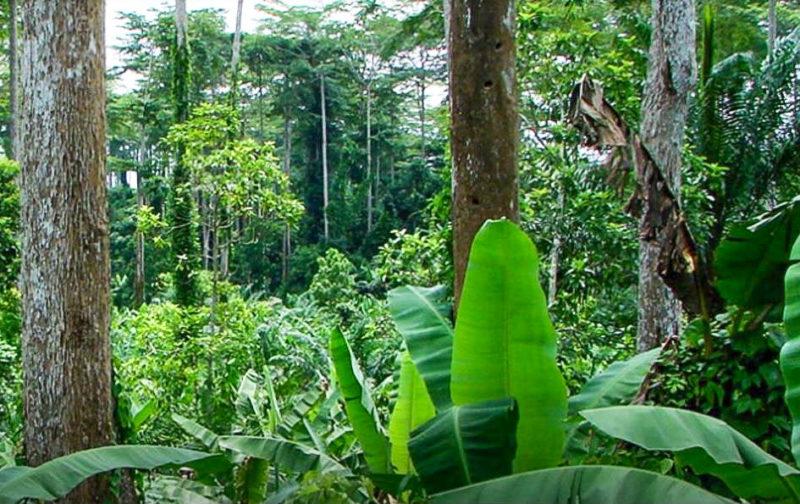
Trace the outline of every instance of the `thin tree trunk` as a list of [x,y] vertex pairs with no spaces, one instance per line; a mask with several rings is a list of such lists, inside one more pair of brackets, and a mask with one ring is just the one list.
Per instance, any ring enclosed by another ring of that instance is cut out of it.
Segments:
[[[195,304],[197,295],[193,271],[196,267],[197,253],[195,226],[193,220],[194,204],[189,170],[185,162],[185,145],[178,145],[173,175],[171,196],[172,204],[172,240],[174,264],[176,300],[179,305],[186,306]],[[177,38],[176,40],[174,87],[174,96],[176,108],[176,123],[184,123],[189,117],[189,89],[190,69],[188,31],[188,18],[186,10],[186,0],[176,0],[176,13],[175,17]]]
[[[114,438],[111,385],[111,359],[109,335],[109,291],[110,275],[108,226],[105,178],[105,89],[104,2],[100,0],[23,0],[21,83],[23,95],[19,135],[21,174],[22,265],[20,278],[23,320],[22,336],[25,410],[25,443],[28,465],[37,466],[53,458],[84,449],[111,444]],[[100,503],[110,496],[107,476],[88,480],[62,501],[73,503]]]
[[372,169],[372,107],[371,84],[368,84],[366,90],[366,139],[367,161],[367,182],[368,186],[367,205],[367,233],[371,233],[373,226],[373,192]]
[[453,221],[456,307],[460,297],[470,249],[474,236],[487,219],[507,218],[515,221],[519,219],[517,161],[519,117],[517,110],[514,37],[515,11],[513,0],[498,0],[486,3],[479,0],[452,0],[450,9],[449,44],[452,155],[453,159]]
[[237,5],[235,30],[232,48],[231,65],[231,106],[238,108],[237,97],[238,87],[239,65],[241,50],[241,34],[242,26],[243,0],[238,0]]
[[419,108],[420,130],[421,154],[421,159],[423,166],[425,166],[427,157],[426,134],[426,87],[425,76],[427,56],[427,51],[423,48],[421,51],[421,74],[418,82],[419,96]]
[[[138,308],[144,303],[145,289],[145,245],[143,233],[137,229],[135,236],[135,267],[134,290],[134,307]],[[137,212],[145,205],[142,173],[146,160],[146,138],[143,129],[140,134],[141,134],[139,150],[139,165],[136,172],[136,180]]]
[[[289,106],[284,109],[284,173],[288,180],[291,175],[292,136],[292,122],[289,113]],[[291,247],[291,228],[289,224],[286,224],[284,230],[282,253],[282,282],[284,286],[288,285],[290,265]]]
[[329,242],[329,222],[328,215],[329,193],[329,175],[328,171],[327,142],[327,121],[326,102],[325,75],[321,72],[320,77],[321,111],[322,131],[322,157],[323,179],[323,207],[324,237],[325,241]]
[[768,57],[771,62],[774,55],[776,39],[777,37],[777,0],[769,0],[768,9]]
[[8,49],[9,67],[9,117],[8,126],[10,151],[7,156],[11,159],[16,159],[18,146],[17,145],[16,122],[18,114],[18,101],[17,97],[18,83],[17,48],[17,4],[16,0],[9,0],[9,45]]
[[[641,138],[669,185],[672,192],[679,201],[681,189],[681,159],[688,105],[688,97],[695,84],[697,71],[695,57],[695,10],[692,0],[652,0],[652,35],[647,76],[642,107]],[[664,283],[657,271],[660,248],[656,242],[640,240],[639,293],[639,316],[637,336],[637,347],[641,352],[654,347],[670,337],[677,337],[680,333],[681,305]],[[644,218],[640,224],[642,232],[649,225]]]
[[[559,227],[555,233],[552,248],[550,255],[550,266],[548,288],[548,306],[554,305],[556,300],[558,289],[558,271],[560,259],[560,255],[562,246],[562,235]],[[564,211],[565,199],[565,192],[563,183],[559,182],[558,191],[558,215],[562,216]]]

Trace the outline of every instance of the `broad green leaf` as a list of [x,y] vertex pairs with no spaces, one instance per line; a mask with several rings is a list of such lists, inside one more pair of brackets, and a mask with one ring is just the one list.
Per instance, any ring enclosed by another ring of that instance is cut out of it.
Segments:
[[297,425],[301,423],[311,410],[320,400],[322,393],[318,390],[310,390],[300,395],[294,396],[289,402],[292,408],[282,414],[282,421],[278,428],[278,432],[283,435],[289,437],[291,433]]
[[581,410],[618,405],[632,401],[652,367],[660,355],[661,351],[660,347],[637,355],[625,361],[614,362],[605,370],[591,378],[582,388],[579,394],[569,398],[569,416],[578,414]]
[[727,302],[748,309],[753,309],[768,305],[780,306],[783,302],[783,283],[791,249],[800,232],[800,196],[791,201],[778,206],[762,216],[752,225],[734,227],[727,237],[722,241],[715,254],[716,287]]
[[137,433],[141,426],[145,423],[157,413],[157,404],[155,400],[151,399],[142,405],[133,403],[131,410],[132,422],[132,430]]
[[436,411],[423,381],[413,361],[408,353],[404,353],[401,367],[398,396],[389,423],[389,434],[391,446],[391,461],[397,472],[401,474],[413,473],[413,469],[408,451],[408,441],[413,430],[435,416]]
[[224,489],[218,486],[206,485],[194,480],[176,477],[162,476],[154,479],[146,491],[145,502],[189,504],[231,504],[231,500],[224,496]]
[[626,441],[648,450],[674,452],[678,460],[690,466],[696,473],[713,475],[723,481],[736,495],[745,499],[757,498],[770,500],[794,498],[800,494],[800,471],[761,450],[757,445],[721,420],[691,411],[656,406],[618,406],[580,412],[582,416],[598,429],[612,437]]
[[405,286],[393,290],[388,293],[389,308],[399,333],[403,336],[407,347],[418,370],[438,411],[442,411],[452,404],[450,389],[453,336],[453,330],[450,318],[451,304],[446,301],[446,289],[442,287],[426,288],[410,286]]
[[516,449],[515,434],[518,418],[518,412],[514,399],[508,398],[461,406],[454,406],[438,415],[412,432],[408,447],[414,466],[424,487],[429,493],[447,490],[505,475],[510,474]]
[[262,385],[263,379],[254,369],[249,369],[242,378],[238,387],[235,407],[237,414],[241,417],[246,417],[253,413],[260,422],[263,418],[263,412],[261,406],[261,402],[257,395],[259,389]]
[[268,461],[260,458],[252,457],[248,457],[240,466],[236,474],[236,484],[240,502],[247,503],[263,503],[267,497],[267,486],[269,478],[269,470],[270,466]]
[[793,420],[793,425],[791,439],[792,452],[796,462],[800,464],[800,238],[795,242],[790,258],[792,265],[788,268],[785,278],[785,295],[784,324],[787,341],[782,347],[780,355],[780,365],[786,387],[785,400]]
[[537,252],[532,242],[516,225],[507,220],[488,221],[477,234],[473,242],[456,321],[453,353],[451,390],[454,404],[461,405],[509,397],[516,399],[519,409],[519,423],[516,435],[518,448],[514,466],[515,473],[557,465],[561,459],[564,442],[563,424],[567,409],[567,395],[565,383],[556,364],[556,335],[548,315],[546,300],[538,280],[539,268]]
[[490,504],[503,503],[526,504],[723,504],[734,504],[730,500],[678,479],[656,473],[633,468],[610,466],[575,466],[554,468],[518,474],[435,495],[432,500],[432,504]]
[[307,446],[280,438],[268,437],[238,436],[221,436],[219,440],[219,446],[225,449],[229,449],[247,456],[266,460],[289,472],[301,474],[314,470],[344,474],[349,474],[348,470],[332,459]]
[[22,471],[0,484],[0,503],[14,503],[25,498],[49,500],[57,499],[66,495],[79,484],[90,477],[105,472],[126,468],[150,470],[164,465],[183,465],[209,458],[211,454],[185,449],[144,445],[132,446],[110,446],[91,449],[54,459],[30,470]]
[[205,427],[194,421],[178,414],[173,414],[172,419],[188,434],[199,440],[203,445],[212,450],[216,449],[218,437],[218,435]]
[[579,394],[569,398],[569,420],[565,453],[567,460],[573,462],[580,462],[590,451],[591,436],[588,422],[576,416],[582,410],[630,403],[634,398],[653,365],[660,355],[661,351],[660,347],[636,355],[628,360],[612,363],[608,368],[591,378],[582,388]]
[[330,350],[335,370],[338,386],[345,401],[346,412],[354,433],[362,448],[370,471],[378,473],[386,473],[391,472],[388,440],[380,427],[380,422],[362,373],[343,334],[338,330],[333,330],[330,337]]

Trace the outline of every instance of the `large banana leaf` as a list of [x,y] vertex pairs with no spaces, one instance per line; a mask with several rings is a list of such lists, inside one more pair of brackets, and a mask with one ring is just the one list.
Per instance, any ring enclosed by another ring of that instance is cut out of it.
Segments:
[[573,466],[548,469],[524,473],[497,479],[436,495],[432,500],[432,504],[490,504],[503,503],[526,504],[701,504],[733,504],[733,502],[686,482],[656,473],[627,467],[605,466]]
[[568,406],[570,419],[565,450],[567,461],[576,462],[582,461],[582,457],[590,453],[590,446],[592,439],[588,422],[576,416],[582,410],[630,403],[635,397],[650,370],[660,355],[662,349],[660,347],[638,354],[627,360],[613,363],[608,368],[591,378],[582,388],[579,394],[569,398]]
[[391,472],[388,440],[382,431],[376,409],[364,381],[363,375],[353,355],[348,342],[340,330],[333,330],[330,337],[330,349],[338,385],[344,399],[347,415],[355,435],[363,450],[370,471],[377,473],[387,473]]
[[177,448],[144,445],[110,446],[91,449],[54,459],[37,467],[22,471],[16,470],[17,474],[7,479],[0,477],[0,504],[14,503],[25,498],[51,500],[63,497],[82,482],[92,476],[109,471],[126,468],[150,470],[164,465],[183,465],[203,460],[212,456],[207,453]]
[[219,440],[219,446],[225,449],[229,449],[247,456],[267,460],[287,472],[302,474],[312,470],[344,474],[350,474],[347,469],[331,458],[310,447],[280,438],[268,437],[238,436],[221,436]]
[[800,464],[800,238],[795,242],[790,259],[792,263],[785,276],[785,297],[784,324],[787,340],[781,351],[780,358],[780,365],[786,387],[785,400],[793,420],[793,424],[791,440],[792,452],[796,462]]
[[391,447],[391,461],[397,472],[401,474],[407,474],[413,471],[408,449],[408,441],[413,430],[435,416],[435,409],[424,383],[413,361],[408,353],[404,353],[401,366],[398,397],[389,421],[389,432]]
[[408,443],[408,448],[415,468],[424,487],[429,493],[443,491],[510,474],[516,448],[514,435],[518,419],[518,412],[514,399],[507,398],[462,406],[454,406],[438,415],[414,431]]
[[177,414],[173,414],[172,419],[187,433],[197,439],[206,447],[212,450],[216,449],[217,445],[218,435],[200,424],[192,420]]
[[748,309],[754,309],[769,305],[780,306],[783,302],[783,287],[784,275],[788,266],[791,249],[800,232],[800,196],[791,201],[778,206],[762,216],[752,225],[734,227],[727,237],[722,241],[715,254],[715,271],[717,276],[716,287],[727,302]]
[[579,394],[569,398],[568,404],[570,416],[578,414],[581,410],[618,405],[624,403],[630,403],[641,387],[642,383],[661,353],[660,347],[636,355],[630,359],[613,363],[605,370],[591,378],[582,388]]
[[426,385],[431,398],[438,411],[442,411],[452,404],[450,389],[453,331],[450,319],[451,305],[446,299],[446,289],[442,287],[426,288],[410,286],[404,286],[388,292],[388,304],[397,329],[403,337],[413,360]]
[[601,431],[611,436],[653,451],[667,451],[674,452],[678,460],[688,465],[699,474],[710,474],[720,479],[737,495],[746,499],[756,498],[772,500],[781,499],[795,499],[800,493],[800,471],[761,450],[757,445],[721,420],[691,411],[663,407],[645,406],[619,406],[580,412],[582,416]]
[[556,335],[547,312],[546,299],[539,283],[538,256],[533,243],[516,225],[507,220],[487,221],[476,235],[472,247],[456,321],[453,354],[451,390],[454,404],[461,405],[508,397],[516,399],[519,409],[519,423],[516,436],[518,448],[514,466],[515,473],[557,465],[561,459],[564,441],[563,423],[567,409],[566,386],[556,364]]

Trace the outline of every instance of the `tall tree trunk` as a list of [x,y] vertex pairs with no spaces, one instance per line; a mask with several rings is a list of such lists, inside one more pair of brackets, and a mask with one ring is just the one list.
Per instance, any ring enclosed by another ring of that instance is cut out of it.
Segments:
[[243,0],[238,0],[237,5],[235,30],[234,34],[230,69],[231,75],[231,106],[238,109],[238,88],[239,66],[241,50],[241,34],[242,26]]
[[[114,437],[111,385],[111,360],[109,334],[109,294],[110,274],[108,224],[105,179],[105,89],[104,2],[100,0],[23,0],[23,15],[21,81],[23,95],[20,133],[21,185],[22,263],[20,279],[23,315],[22,337],[25,409],[25,443],[28,464],[36,466],[53,458],[84,449],[111,444]],[[73,503],[101,503],[110,495],[107,477],[88,480],[63,501]]]
[[[284,112],[284,157],[283,164],[285,176],[289,179],[291,175],[292,136],[292,122],[289,113],[289,107],[285,107]],[[286,224],[284,230],[282,254],[282,282],[284,286],[288,285],[291,251],[291,228],[289,224]]]
[[323,210],[324,236],[325,242],[329,242],[329,220],[328,215],[329,193],[329,175],[328,171],[327,142],[327,123],[326,98],[325,77],[324,73],[320,73],[321,114],[322,140],[322,158],[323,180]]
[[[137,229],[135,236],[135,267],[134,290],[134,307],[138,308],[144,303],[145,285],[145,245],[143,233]],[[140,210],[144,205],[144,193],[142,173],[146,162],[146,137],[143,127],[140,133],[139,158],[139,165],[136,172],[136,186],[137,210]]]
[[774,55],[775,45],[777,37],[777,0],[769,0],[768,7],[768,57],[771,62]]
[[[186,306],[195,304],[197,295],[193,272],[196,268],[197,256],[197,247],[193,217],[194,203],[189,170],[185,162],[185,145],[177,145],[176,161],[173,171],[171,198],[172,202],[172,243],[174,259],[176,301],[179,305]],[[190,66],[188,31],[188,19],[186,9],[186,0],[176,0],[176,28],[175,69],[173,88],[176,111],[176,123],[183,123],[189,118],[189,92]]]
[[366,140],[367,162],[367,175],[366,177],[368,186],[367,203],[367,233],[371,233],[373,226],[373,191],[372,168],[372,106],[371,83],[366,86]]
[[515,64],[515,10],[513,0],[496,0],[489,2],[478,0],[451,0],[449,30],[449,49],[451,116],[451,134],[453,165],[453,219],[456,307],[460,296],[470,249],[474,236],[487,219],[506,218],[519,221],[517,159],[519,119],[517,108]]
[[420,124],[421,160],[424,168],[426,164],[427,155],[426,136],[426,82],[425,77],[427,57],[427,52],[425,48],[420,50],[421,69],[420,67],[421,74],[418,83],[419,115]]
[[9,42],[8,50],[9,72],[9,121],[8,119],[9,148],[8,157],[11,159],[16,159],[17,153],[16,128],[18,112],[18,101],[17,97],[18,83],[17,46],[17,4],[16,0],[9,0]]
[[[681,190],[681,158],[689,95],[695,84],[697,71],[695,57],[695,14],[694,3],[690,0],[652,0],[652,37],[649,54],[649,61],[642,108],[641,138],[669,184],[673,194],[679,199]],[[680,335],[681,305],[663,282],[657,271],[658,257],[660,250],[657,243],[640,241],[639,292],[639,316],[637,336],[637,348],[642,351],[652,348],[667,338]],[[643,230],[647,224],[643,221],[641,225]]]

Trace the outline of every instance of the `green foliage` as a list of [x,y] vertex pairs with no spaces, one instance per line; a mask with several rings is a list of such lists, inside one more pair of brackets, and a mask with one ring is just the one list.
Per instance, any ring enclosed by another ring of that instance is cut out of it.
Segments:
[[414,431],[408,443],[408,448],[415,468],[428,492],[438,492],[510,474],[518,447],[515,437],[520,413],[513,398],[472,403],[451,407]]
[[348,343],[343,334],[338,330],[333,330],[330,337],[330,350],[335,372],[338,387],[345,402],[347,414],[354,432],[362,447],[367,464],[372,472],[380,474],[387,473],[391,471],[389,444],[385,434],[382,430],[380,420],[370,394],[370,390],[366,387],[364,377]]
[[787,340],[781,349],[780,364],[786,387],[785,400],[793,420],[791,443],[792,451],[796,462],[800,460],[800,401],[798,390],[800,383],[800,358],[798,344],[800,337],[800,265],[800,239],[798,239],[793,246],[790,257],[791,265],[786,272],[785,283],[785,297],[784,324]]
[[466,502],[478,504],[501,502],[510,502],[530,504],[554,504],[568,502],[579,502],[583,504],[605,504],[611,502],[622,504],[637,504],[645,502],[653,504],[671,504],[700,503],[732,504],[729,500],[677,479],[638,469],[612,466],[575,466],[534,471],[497,479],[434,496],[433,503],[438,504],[456,504]]
[[375,267],[375,273],[384,285],[388,287],[395,287],[405,285],[413,285],[430,286],[440,284],[449,284],[452,280],[452,265],[446,260],[449,256],[449,244],[448,237],[445,232],[441,230],[428,232],[422,231],[410,233],[405,230],[396,230],[386,243],[382,245],[374,259]]
[[653,451],[665,451],[674,452],[678,460],[687,465],[699,474],[710,474],[722,480],[736,495],[745,499],[755,498],[773,500],[797,499],[800,488],[800,471],[769,455],[743,435],[720,420],[691,411],[649,406],[622,406],[582,411],[581,415],[601,431],[611,436]]
[[563,424],[567,408],[566,387],[556,364],[556,335],[548,315],[545,297],[538,280],[538,256],[533,243],[517,226],[508,221],[488,221],[477,234],[472,245],[454,333],[451,391],[454,404],[461,405],[509,397],[516,399],[519,407],[519,424],[517,430],[518,449],[514,464],[516,472],[557,465],[561,459],[564,439]]
[[389,307],[398,330],[404,339],[414,365],[425,382],[426,390],[438,411],[443,411],[452,404],[450,389],[451,376],[450,369],[452,359],[453,329],[450,319],[451,305],[445,299],[445,289],[441,287],[426,288],[408,286],[395,289],[387,294]]
[[391,415],[388,429],[389,433],[392,465],[399,474],[406,474],[411,473],[413,469],[408,448],[408,444],[412,431],[435,416],[436,411],[425,384],[409,354],[404,352],[402,358],[398,388],[398,397]]
[[53,500],[64,496],[84,480],[91,476],[117,469],[132,468],[149,470],[166,465],[190,465],[209,458],[209,454],[190,450],[155,446],[112,446],[92,449],[64,456],[45,463],[35,468],[15,467],[0,470],[0,502],[12,504],[26,498]]

